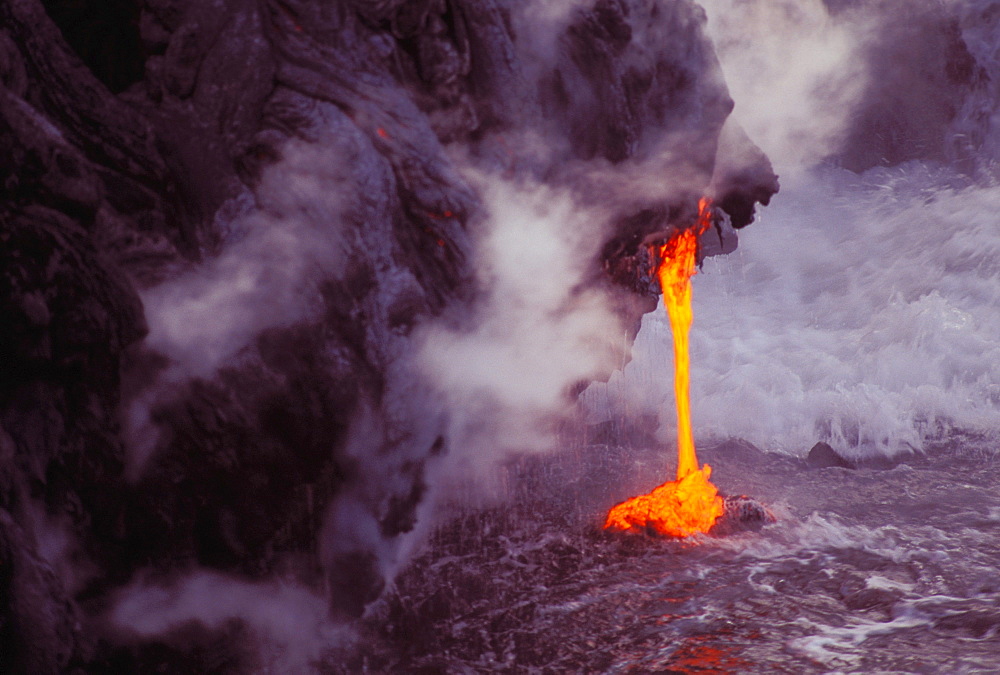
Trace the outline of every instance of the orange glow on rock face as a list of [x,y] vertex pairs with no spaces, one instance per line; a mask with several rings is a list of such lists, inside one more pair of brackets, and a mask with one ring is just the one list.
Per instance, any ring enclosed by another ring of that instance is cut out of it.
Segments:
[[699,215],[696,227],[678,232],[660,247],[660,263],[657,271],[673,335],[675,372],[674,385],[677,411],[678,441],[678,460],[676,480],[665,483],[648,494],[634,497],[612,508],[603,527],[617,530],[648,529],[667,536],[684,537],[697,532],[707,532],[724,511],[723,501],[714,485],[709,481],[711,466],[699,468],[691,427],[689,393],[689,348],[688,337],[693,318],[690,277],[696,273],[697,238],[711,225],[711,201],[703,197],[699,203]]

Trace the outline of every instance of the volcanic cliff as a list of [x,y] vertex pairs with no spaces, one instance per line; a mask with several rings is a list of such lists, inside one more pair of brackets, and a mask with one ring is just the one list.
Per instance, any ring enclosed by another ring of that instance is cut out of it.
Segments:
[[[406,365],[416,330],[432,319],[461,327],[484,290],[474,271],[476,225],[487,217],[476,172],[568,192],[607,215],[583,285],[601,289],[633,336],[640,316],[656,303],[645,249],[659,234],[692,222],[700,196],[714,198],[719,251],[735,246],[734,234],[778,188],[770,163],[728,118],[733,105],[704,31],[705,13],[690,0],[603,0],[559,5],[488,0],[159,0],[102,2],[3,0],[0,11],[0,525],[0,659],[14,671],[40,673],[192,663],[200,656],[158,652],[124,638],[103,620],[116,592],[140,572],[167,578],[198,568],[263,580],[281,570],[326,593],[333,616],[354,617],[383,589],[386,557],[413,528],[428,487],[427,464],[452,452],[446,409],[434,404],[436,392]],[[210,300],[218,292],[237,293],[234,312],[220,313]]]

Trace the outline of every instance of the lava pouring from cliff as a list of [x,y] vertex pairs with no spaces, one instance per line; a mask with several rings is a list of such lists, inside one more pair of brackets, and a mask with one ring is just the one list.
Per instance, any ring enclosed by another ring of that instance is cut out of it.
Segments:
[[712,225],[712,205],[708,197],[699,200],[699,214],[696,226],[676,233],[659,249],[659,263],[657,271],[673,336],[675,371],[674,385],[677,411],[678,457],[676,480],[666,482],[647,494],[631,498],[613,507],[607,515],[604,528],[624,531],[636,529],[655,532],[665,536],[684,537],[699,532],[707,532],[724,511],[724,504],[715,486],[709,481],[712,469],[709,465],[699,468],[691,426],[689,392],[689,331],[693,321],[691,277],[696,273],[696,256],[699,236]]

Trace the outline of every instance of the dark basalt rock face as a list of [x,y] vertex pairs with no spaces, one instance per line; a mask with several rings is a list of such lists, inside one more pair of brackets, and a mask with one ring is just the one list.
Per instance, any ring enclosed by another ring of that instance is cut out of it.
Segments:
[[[168,574],[203,567],[260,579],[280,568],[307,585],[333,587],[333,613],[356,616],[379,593],[384,581],[376,553],[413,529],[428,462],[448,451],[444,427],[416,405],[428,394],[399,376],[415,325],[474,299],[469,226],[483,217],[480,197],[459,173],[454,157],[461,153],[478,169],[560,186],[614,207],[603,255],[593,262],[592,283],[618,290],[620,311],[635,326],[654,296],[643,261],[647,242],[693,220],[698,195],[714,194],[719,222],[742,228],[778,188],[767,160],[738,129],[720,135],[732,105],[702,29],[704,15],[692,1],[598,0],[544,26],[518,3],[489,0],[347,1],[155,0],[116,3],[6,0],[0,6],[0,342],[0,592],[0,666],[42,673],[102,662],[146,670],[175,661],[151,649],[122,647],[91,620],[105,610],[107,594],[144,569]],[[230,226],[240,209],[283,218],[289,207],[267,189],[269,173],[303,147],[318,149],[337,166],[330,189],[344,192],[338,265],[314,285],[308,311],[263,327],[208,371],[176,375],[177,360],[143,339],[149,330],[143,306],[153,289],[220,258],[232,245]],[[39,513],[62,524],[77,548],[55,554],[38,542]],[[335,500],[346,500],[360,524],[346,525],[327,515]],[[635,190],[637,175],[663,177],[659,191]],[[56,574],[70,556],[76,574]],[[139,402],[146,415],[140,424],[130,418]],[[547,138],[543,153],[527,139]]]
[[851,469],[855,468],[854,464],[839,454],[828,444],[824,442],[817,442],[810,450],[805,461],[810,468],[824,468],[835,467]]

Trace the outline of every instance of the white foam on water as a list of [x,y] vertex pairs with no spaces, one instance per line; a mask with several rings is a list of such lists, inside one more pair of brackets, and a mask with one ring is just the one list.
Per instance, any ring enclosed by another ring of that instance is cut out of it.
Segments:
[[855,549],[865,551],[895,562],[905,562],[916,556],[923,556],[920,547],[910,540],[903,531],[891,524],[875,528],[846,523],[836,515],[814,512],[802,519],[786,518],[766,527],[760,532],[706,540],[707,545],[732,551],[739,558],[751,558],[762,562],[790,558],[804,559],[810,554]]
[[818,630],[818,634],[790,640],[787,645],[789,650],[807,657],[828,666],[852,666],[859,663],[864,654],[859,648],[870,637],[892,633],[901,630],[928,625],[933,618],[921,612],[911,605],[899,605],[900,611],[892,620],[883,622],[852,618],[846,626],[839,627],[825,626],[808,621],[803,622]]
[[865,586],[867,589],[882,590],[895,590],[907,592],[913,590],[914,584],[911,583],[901,582],[879,575],[871,575],[865,579]]

